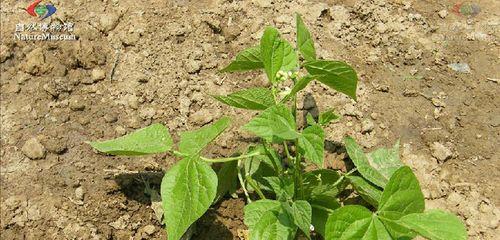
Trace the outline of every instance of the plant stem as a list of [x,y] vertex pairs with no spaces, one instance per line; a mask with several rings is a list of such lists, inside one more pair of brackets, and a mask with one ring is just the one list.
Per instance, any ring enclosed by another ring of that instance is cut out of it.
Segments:
[[293,159],[290,154],[287,143],[286,144],[286,140],[283,144],[284,148],[287,158],[289,161],[293,161]]
[[334,186],[336,186],[341,183],[344,179],[346,177],[357,171],[357,168],[354,168],[348,172],[347,173],[342,175],[333,185]]
[[[268,144],[265,142],[263,142],[263,146],[265,151],[266,151],[266,154],[269,159],[271,159],[271,161],[275,170],[278,174],[280,177],[282,173],[281,171],[281,167],[280,169],[274,160],[274,157],[270,152],[268,148]],[[280,158],[279,160],[281,160]]]
[[204,161],[209,162],[216,163],[227,162],[244,159],[247,158],[255,156],[264,155],[259,152],[254,152],[246,155],[242,155],[235,157],[223,158],[213,159],[202,157],[200,155],[200,159]]
[[266,198],[261,190],[261,189],[255,181],[248,175],[246,177],[247,182],[252,186],[261,199],[266,199]]
[[244,193],[248,203],[252,203],[252,201],[245,186],[245,183],[242,176],[241,171],[241,161],[238,161],[238,178],[243,191],[244,191]]

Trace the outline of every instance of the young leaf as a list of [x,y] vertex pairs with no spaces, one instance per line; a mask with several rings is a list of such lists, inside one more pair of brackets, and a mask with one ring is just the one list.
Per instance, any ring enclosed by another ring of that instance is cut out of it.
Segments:
[[314,77],[310,75],[306,75],[298,80],[293,87],[290,93],[284,97],[281,101],[283,103],[285,103],[289,99],[294,96],[300,91],[304,89],[313,79],[314,81]]
[[407,215],[401,218],[398,222],[404,226],[416,232],[420,235],[431,240],[467,240],[467,232],[462,222],[459,218],[452,214],[445,212],[441,210],[430,210],[423,213],[416,213]]
[[228,65],[228,66],[221,70],[221,72],[230,72],[245,71],[259,69],[264,68],[261,58],[260,48],[261,47],[257,46],[255,47],[249,48],[241,52],[237,55],[235,60]]
[[344,187],[344,183],[336,183],[340,179],[340,175],[336,171],[328,169],[320,169],[309,172],[304,175],[303,186],[304,184],[304,191],[306,200],[316,199],[315,198],[323,196],[330,196],[334,198],[342,191]]
[[237,166],[238,162],[236,161],[231,161],[229,162],[225,162],[217,173],[218,179],[218,184],[216,201],[220,200],[226,193],[230,193],[231,194],[237,191],[237,173],[238,171]]
[[318,125],[311,125],[303,130],[300,138],[299,136],[298,143],[299,151],[303,154],[306,159],[314,163],[319,167],[323,167],[324,153],[324,142],[325,138],[323,129]]
[[350,181],[356,191],[364,200],[370,204],[375,207],[378,207],[378,204],[382,195],[382,190],[362,177],[356,176],[352,176],[352,175],[347,177]]
[[392,240],[392,239],[382,223],[371,211],[362,206],[356,205],[349,205],[334,211],[328,219],[326,226],[326,233],[325,240],[357,240],[361,239],[366,240]]
[[293,179],[285,177],[279,178],[281,177],[267,177],[263,178],[267,181],[275,193],[278,200],[281,200],[292,199],[294,195],[294,188],[295,188]]
[[315,79],[332,88],[347,95],[356,101],[356,91],[358,78],[356,73],[353,68],[344,62],[336,61],[317,60],[315,61],[310,61],[305,63],[304,67],[307,69],[308,73],[315,77]]
[[280,70],[286,72],[290,71],[294,71],[298,66],[298,56],[295,50],[288,41],[284,40],[282,40],[284,51],[282,66],[281,66]]
[[296,232],[296,228],[292,221],[286,213],[281,212],[277,213],[272,211],[267,211],[269,212],[264,213],[257,223],[250,230],[250,240],[290,240],[294,238]]
[[308,239],[310,239],[310,229],[312,214],[312,210],[311,205],[306,201],[300,200],[294,202],[291,207],[291,215],[293,219],[294,224],[305,234]]
[[249,122],[243,128],[270,142],[282,142],[284,138],[286,140],[291,140],[295,139],[300,136],[295,130],[296,126],[293,116],[290,111],[286,106],[282,105],[276,105],[267,109],[254,118]]
[[191,156],[180,161],[164,175],[161,185],[161,191],[162,203],[164,211],[164,216],[169,240],[179,240],[192,223],[202,216],[211,205],[217,193],[217,176],[210,166],[200,160],[198,156]]
[[336,209],[340,208],[340,204],[336,198],[330,196],[324,195],[320,195],[308,200],[311,205],[312,209],[312,224],[314,227],[315,231],[324,237],[325,235],[325,227],[328,218],[331,213]]
[[161,124],[157,123],[124,136],[111,140],[100,142],[90,142],[90,145],[98,151],[114,155],[126,155],[128,156],[141,155],[166,152],[170,150],[173,144],[173,142],[167,128]]
[[389,180],[392,175],[396,171],[404,165],[400,160],[399,155],[399,142],[397,142],[392,149],[380,148],[368,154],[367,155],[370,165],[374,167],[380,174],[384,176],[385,179]]
[[296,13],[296,17],[297,39],[297,46],[303,57],[306,61],[312,61],[316,59],[316,56],[314,44],[310,33],[304,23],[300,15]]
[[188,156],[197,154],[224,131],[230,124],[230,120],[228,117],[224,117],[216,122],[210,125],[205,126],[197,130],[180,133],[179,151],[184,154],[188,155]]
[[306,121],[307,125],[314,126],[312,125],[317,125],[316,121],[312,115],[312,114],[308,112],[306,116]]
[[271,83],[275,83],[276,76],[277,72],[281,69],[283,65],[284,55],[284,46],[283,42],[280,38],[279,32],[274,28],[268,26],[265,30],[260,42],[261,58],[268,78]]
[[357,168],[359,173],[366,179],[380,187],[384,188],[388,181],[388,180],[371,165],[367,157],[359,145],[355,141],[355,140],[350,137],[346,137],[344,140],[347,153]]
[[325,126],[332,121],[335,120],[339,119],[340,117],[333,112],[332,110],[329,110],[320,114],[318,120],[318,124]]
[[245,225],[251,228],[261,219],[264,214],[265,213],[271,211],[278,211],[281,207],[281,203],[278,201],[274,200],[262,199],[264,200],[259,200],[251,203],[245,206],[244,209],[244,221]]
[[410,230],[399,223],[398,220],[403,216],[414,213],[420,213],[424,211],[425,207],[424,197],[421,191],[419,183],[412,171],[409,167],[402,167],[394,173],[388,183],[384,190],[380,200],[378,214],[389,232],[394,238],[409,237],[414,237],[415,233]]
[[273,95],[270,89],[263,88],[252,88],[239,91],[226,96],[214,96],[214,98],[225,104],[235,107],[244,109],[257,110],[264,110],[275,104]]

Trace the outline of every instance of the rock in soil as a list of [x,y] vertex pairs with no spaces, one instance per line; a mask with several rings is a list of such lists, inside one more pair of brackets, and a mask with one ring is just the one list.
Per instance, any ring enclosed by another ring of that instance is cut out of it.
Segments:
[[39,141],[36,137],[34,137],[25,142],[25,143],[21,149],[24,155],[31,159],[41,159],[45,158],[46,152],[45,148]]
[[451,150],[442,144],[438,142],[434,142],[431,146],[432,156],[434,156],[438,161],[443,162],[451,158],[453,154]]

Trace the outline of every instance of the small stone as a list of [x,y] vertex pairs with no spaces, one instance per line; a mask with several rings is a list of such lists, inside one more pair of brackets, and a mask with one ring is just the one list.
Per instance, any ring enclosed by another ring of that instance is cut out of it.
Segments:
[[438,161],[443,162],[447,160],[452,157],[452,153],[453,154],[451,150],[442,144],[438,142],[434,142],[431,146],[432,156],[434,156]]
[[41,159],[45,158],[46,154],[46,151],[44,146],[40,143],[38,139],[34,137],[25,142],[21,150],[25,156],[26,156],[31,159]]
[[138,99],[135,95],[131,95],[133,96],[128,97],[127,102],[129,107],[133,109],[138,109],[139,105],[139,103]]
[[373,131],[374,127],[374,125],[373,121],[369,120],[370,119],[365,119],[362,123],[362,133],[367,133]]
[[126,228],[128,224],[130,218],[131,217],[127,214],[120,217],[115,221],[110,223],[109,225],[114,228],[118,230],[122,230]]
[[370,117],[374,120],[378,119],[378,114],[376,113],[372,113],[371,112]]
[[381,34],[386,32],[387,30],[387,26],[383,23],[380,22],[376,24],[375,29],[378,33],[382,33]]
[[110,123],[116,122],[118,119],[116,115],[112,113],[108,113],[104,115],[104,118],[105,122]]
[[95,82],[105,79],[106,75],[105,71],[99,68],[95,68],[97,69],[93,69],[91,73],[91,77],[94,82]]
[[155,226],[151,225],[145,225],[147,226],[143,227],[144,234],[145,232],[146,234],[151,235],[155,233],[156,231],[156,230]]
[[75,196],[77,200],[81,200],[81,202],[84,198],[85,192],[83,188],[84,187],[79,186],[81,187],[76,188],[75,191]]
[[115,129],[115,132],[120,136],[124,135],[125,133],[126,135],[126,130],[125,128],[121,126],[117,126]]
[[69,105],[70,109],[74,111],[81,111],[85,109],[85,105],[83,100],[79,97],[74,97],[76,98],[71,99]]
[[208,110],[204,109],[196,112],[190,116],[192,121],[197,125],[204,125],[212,121],[213,119],[213,114]]
[[114,29],[117,25],[119,21],[120,16],[118,14],[110,13],[112,14],[107,13],[109,14],[102,14],[99,20],[100,26],[100,30],[105,33],[106,33]]
[[186,63],[187,72],[192,74],[200,71],[202,66],[201,67],[201,62],[198,60],[188,60],[187,65]]
[[438,13],[439,17],[441,17],[443,19],[447,17],[448,13],[448,11],[444,9],[444,10],[439,11]]

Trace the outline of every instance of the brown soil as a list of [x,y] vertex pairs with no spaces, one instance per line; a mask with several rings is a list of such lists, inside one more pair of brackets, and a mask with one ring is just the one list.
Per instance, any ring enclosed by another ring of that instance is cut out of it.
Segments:
[[[500,3],[493,0],[476,1],[482,11],[475,17],[461,16],[450,11],[456,1],[369,0],[365,1],[305,1],[264,0],[144,1],[52,1],[59,11],[44,22],[75,22],[76,42],[25,42],[13,39],[16,23],[38,22],[23,11],[30,1],[1,1],[1,179],[0,232],[3,239],[165,239],[165,234],[155,214],[158,210],[157,193],[161,176],[176,160],[167,154],[137,158],[119,158],[96,154],[84,141],[113,138],[156,122],[165,123],[173,133],[200,127],[224,115],[232,116],[235,125],[207,151],[207,155],[224,156],[245,148],[241,139],[250,136],[238,128],[254,114],[223,106],[209,97],[208,93],[227,93],[250,86],[266,85],[264,74],[256,73],[226,75],[216,73],[242,49],[255,45],[266,25],[276,25],[287,39],[294,39],[294,12],[302,13],[316,40],[319,57],[349,61],[357,70],[360,77],[357,103],[315,82],[304,91],[310,95],[302,101],[315,101],[319,109],[333,108],[343,115],[342,120],[327,127],[327,138],[332,147],[339,146],[343,136],[350,134],[369,150],[401,140],[403,160],[415,169],[422,184],[429,208],[440,207],[456,213],[466,222],[471,239],[494,239],[499,236],[500,175],[499,138],[500,130],[499,45]],[[242,219],[243,199],[228,199],[210,209],[194,229],[194,239],[238,239],[245,235]],[[326,157],[332,167],[345,157],[343,151],[330,151]],[[471,73],[456,72],[447,65],[458,62],[469,64]]]

